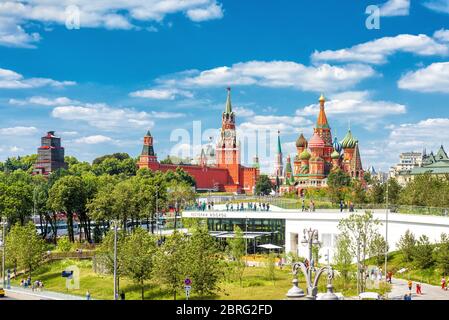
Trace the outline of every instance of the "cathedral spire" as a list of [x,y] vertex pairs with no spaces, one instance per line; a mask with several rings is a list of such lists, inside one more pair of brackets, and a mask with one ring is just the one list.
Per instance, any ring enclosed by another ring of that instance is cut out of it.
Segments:
[[231,89],[229,86],[227,89],[228,93],[227,94],[227,99],[226,103],[225,112],[227,114],[231,114],[232,112],[231,95]]
[[280,137],[280,132],[278,129],[278,143],[277,148],[278,154],[282,154],[281,142]]
[[326,100],[323,94],[322,93],[319,99],[320,107],[320,109],[317,121],[317,128],[329,128],[329,126],[327,118],[324,107]]

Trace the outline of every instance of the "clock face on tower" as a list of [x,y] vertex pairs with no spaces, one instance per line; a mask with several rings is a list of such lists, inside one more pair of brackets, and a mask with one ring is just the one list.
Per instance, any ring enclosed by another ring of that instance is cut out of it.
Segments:
[[233,137],[233,131],[229,130],[225,130],[224,135],[225,138],[229,138]]

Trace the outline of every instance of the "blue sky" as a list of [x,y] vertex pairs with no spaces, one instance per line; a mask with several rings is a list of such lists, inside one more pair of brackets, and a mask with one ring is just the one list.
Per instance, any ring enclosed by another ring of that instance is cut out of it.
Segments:
[[[47,130],[54,130],[62,137],[67,154],[88,161],[106,153],[126,152],[135,157],[140,152],[143,135],[149,127],[154,135],[159,159],[170,153],[196,154],[201,143],[205,144],[219,126],[226,97],[226,86],[232,86],[232,99],[243,142],[243,160],[250,163],[255,151],[255,131],[259,132],[259,149],[263,171],[272,172],[275,146],[273,142],[277,130],[281,130],[284,152],[294,154],[294,140],[302,131],[309,139],[317,114],[317,100],[322,91],[327,98],[326,110],[332,130],[341,140],[350,125],[361,146],[363,165],[385,170],[397,161],[399,152],[424,149],[431,150],[444,143],[449,149],[449,118],[447,109],[449,94],[449,0],[334,1],[330,0],[311,1],[149,0],[116,0],[95,2],[84,0],[5,0],[0,5],[0,158],[35,153],[41,137]],[[379,5],[380,29],[368,29],[366,8],[370,5]],[[80,29],[69,29],[76,21],[67,18],[79,16]],[[194,135],[193,130],[198,124],[201,120],[201,136]]]

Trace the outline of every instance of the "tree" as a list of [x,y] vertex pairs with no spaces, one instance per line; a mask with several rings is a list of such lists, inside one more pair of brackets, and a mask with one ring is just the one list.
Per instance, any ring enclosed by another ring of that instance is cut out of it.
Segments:
[[397,245],[398,249],[400,250],[402,254],[402,258],[403,262],[412,262],[414,257],[414,253],[416,242],[416,240],[414,234],[409,230],[407,230],[403,236],[402,235]]
[[385,203],[385,184],[380,183],[377,179],[373,179],[373,181],[368,193],[368,202],[376,204]]
[[193,229],[188,245],[189,254],[188,258],[189,272],[188,276],[190,276],[192,280],[192,288],[201,296],[210,295],[216,293],[219,289],[218,285],[223,275],[223,270],[216,240],[209,234],[207,225],[203,225],[197,224]]
[[357,180],[353,180],[351,184],[352,188],[351,189],[351,197],[353,202],[358,204],[362,204],[366,202],[366,191],[361,181]]
[[387,181],[388,187],[388,200],[389,204],[397,204],[399,201],[400,196],[402,188],[399,184],[395,178],[391,178]]
[[388,252],[388,248],[389,250],[388,244],[383,236],[379,234],[375,234],[374,238],[370,244],[370,255],[375,258],[376,263],[378,266],[383,265],[381,264],[385,262],[385,253]]
[[144,301],[144,283],[151,278],[153,267],[153,257],[156,251],[156,239],[141,228],[136,228],[133,233],[125,238],[124,241],[121,252],[122,259],[123,273],[133,280],[141,289],[141,297]]
[[416,244],[413,251],[413,260],[414,266],[420,269],[426,269],[432,266],[435,262],[433,256],[434,246],[430,243],[429,238],[425,235],[421,235]]
[[243,236],[243,232],[239,226],[234,226],[234,237],[229,239],[228,242],[229,247],[231,256],[233,260],[234,271],[238,278],[241,286],[242,286],[243,276],[244,271],[246,267],[246,264],[243,258],[245,257],[246,253],[246,241]]
[[267,175],[260,175],[257,180],[255,187],[255,194],[258,195],[269,195],[272,191],[274,187],[271,181]]
[[275,268],[276,262],[276,256],[274,253],[270,252],[271,253],[267,254],[265,268],[265,275],[267,280],[275,282],[276,278]]
[[351,253],[351,241],[348,235],[344,234],[340,234],[337,239],[337,243],[336,250],[334,256],[334,261],[335,267],[340,273],[343,278],[345,283],[348,281],[350,273],[352,269],[352,264],[353,256]]
[[327,181],[329,194],[333,203],[337,203],[344,199],[345,189],[349,187],[351,182],[351,177],[340,169],[331,172],[328,176]]
[[437,266],[443,275],[445,275],[449,274],[449,237],[448,235],[443,233],[441,236],[440,241],[437,246],[435,251],[434,256]]
[[56,181],[49,191],[48,206],[56,213],[61,212],[65,212],[67,219],[68,236],[70,241],[74,242],[73,220],[75,212],[76,213],[84,212],[87,200],[85,187],[82,179],[77,176],[65,176]]
[[[114,270],[114,244],[115,230],[109,230],[106,234],[101,244],[98,248],[98,257],[101,262],[105,265],[107,270],[112,274]],[[123,245],[125,241],[125,232],[119,228],[117,231],[117,272],[118,286],[120,282],[120,278],[124,272],[123,253],[122,255]]]
[[8,261],[18,268],[28,270],[30,278],[33,270],[34,270],[42,263],[45,250],[45,242],[37,235],[34,223],[30,222],[24,226],[17,224],[12,226],[6,238],[6,244]]
[[188,247],[187,245],[188,241],[187,236],[177,231],[175,231],[172,235],[168,237],[156,253],[154,265],[154,274],[161,284],[166,285],[170,290],[175,300],[179,291],[183,289],[183,280],[189,272],[189,268],[187,258]]
[[358,267],[358,282],[359,282],[361,291],[363,292],[365,288],[365,283],[366,279],[365,274],[367,259],[370,253],[370,246],[377,233],[377,226],[379,225],[379,221],[375,219],[370,211],[366,211],[364,214],[354,213],[347,218],[340,220],[338,227],[343,234],[350,239],[350,247],[351,255],[357,257]]

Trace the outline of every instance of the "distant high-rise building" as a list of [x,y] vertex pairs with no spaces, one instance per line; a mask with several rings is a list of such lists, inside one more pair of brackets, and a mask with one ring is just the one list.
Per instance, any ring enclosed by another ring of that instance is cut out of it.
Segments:
[[33,174],[40,174],[47,175],[61,168],[67,169],[67,165],[64,161],[64,149],[61,145],[61,138],[55,136],[55,131],[49,131],[46,135],[41,138],[41,145],[38,149],[38,157],[36,162],[34,166]]

